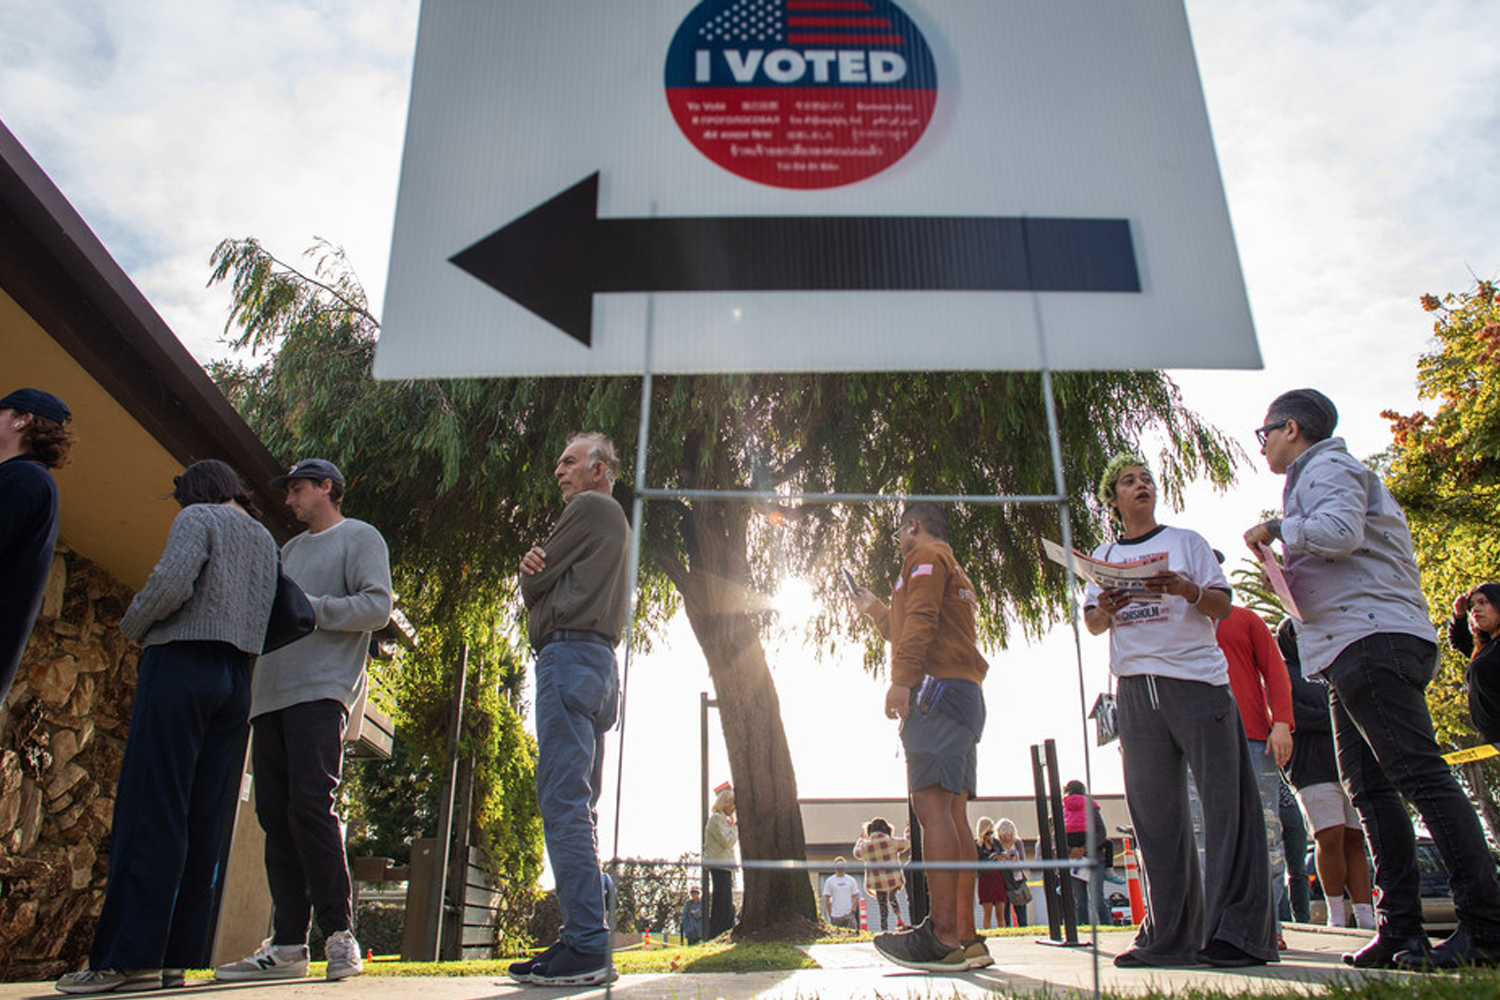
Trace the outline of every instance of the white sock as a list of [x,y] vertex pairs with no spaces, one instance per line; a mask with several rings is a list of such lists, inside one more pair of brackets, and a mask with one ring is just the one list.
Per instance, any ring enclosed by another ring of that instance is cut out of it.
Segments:
[[1353,903],[1353,910],[1357,925],[1361,930],[1375,930],[1377,923],[1373,903]]
[[1346,926],[1346,913],[1344,896],[1334,898],[1330,897],[1326,899],[1327,909],[1327,926],[1341,928]]

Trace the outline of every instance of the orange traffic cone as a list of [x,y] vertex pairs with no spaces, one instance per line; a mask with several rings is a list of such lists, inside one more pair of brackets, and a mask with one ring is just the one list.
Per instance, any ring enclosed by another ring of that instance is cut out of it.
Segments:
[[1145,914],[1143,896],[1141,888],[1138,863],[1132,841],[1127,836],[1124,840],[1124,851],[1126,863],[1128,889],[1132,923],[1137,925],[1142,922]]

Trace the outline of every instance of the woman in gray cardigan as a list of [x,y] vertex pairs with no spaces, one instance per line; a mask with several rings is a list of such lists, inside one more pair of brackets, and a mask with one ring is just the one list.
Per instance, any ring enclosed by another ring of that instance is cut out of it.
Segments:
[[182,985],[182,969],[210,965],[211,911],[229,787],[243,761],[250,699],[250,666],[262,647],[277,580],[278,551],[237,473],[224,462],[205,460],[190,465],[175,481],[174,497],[183,508],[174,520],[162,557],[120,622],[121,633],[143,646],[132,717],[116,796],[110,850],[108,887],[87,969],[64,976],[55,986],[63,993],[123,992]]

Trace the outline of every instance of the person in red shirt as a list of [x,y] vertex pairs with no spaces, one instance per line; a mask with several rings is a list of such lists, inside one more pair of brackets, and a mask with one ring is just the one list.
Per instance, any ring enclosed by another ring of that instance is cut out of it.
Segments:
[[1277,913],[1286,890],[1286,865],[1279,805],[1282,770],[1292,753],[1293,710],[1290,683],[1284,662],[1272,633],[1262,619],[1247,608],[1234,606],[1228,617],[1217,622],[1216,639],[1227,660],[1231,690],[1238,706],[1258,784],[1266,825],[1274,904]]

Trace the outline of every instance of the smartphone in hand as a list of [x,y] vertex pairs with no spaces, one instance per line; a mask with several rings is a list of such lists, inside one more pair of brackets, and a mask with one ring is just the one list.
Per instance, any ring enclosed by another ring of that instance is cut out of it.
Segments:
[[839,572],[843,583],[846,589],[851,596],[857,595],[858,590],[858,586],[852,574],[846,567],[840,567]]

